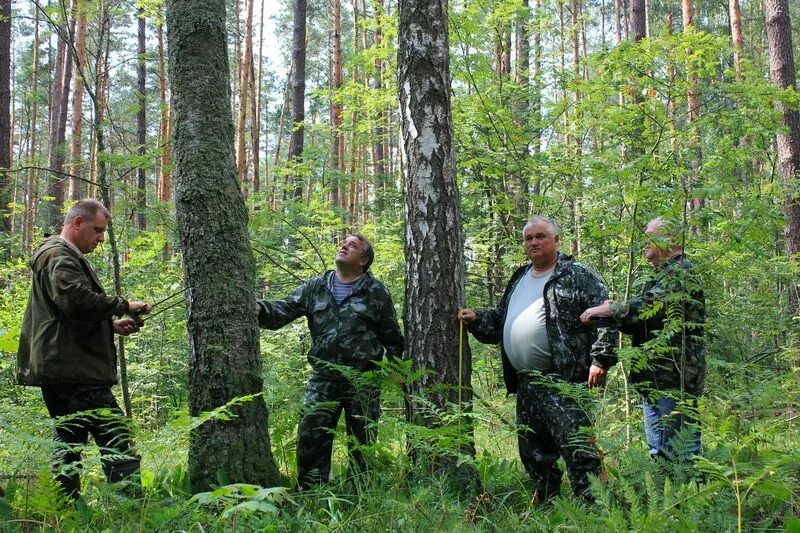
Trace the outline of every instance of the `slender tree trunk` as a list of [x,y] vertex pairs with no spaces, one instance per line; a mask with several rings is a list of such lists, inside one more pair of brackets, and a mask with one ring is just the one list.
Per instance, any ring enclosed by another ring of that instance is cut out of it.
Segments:
[[[697,209],[704,207],[704,199],[694,196],[694,190],[698,185],[702,163],[702,151],[699,134],[700,102],[699,83],[695,65],[688,59],[686,64],[688,88],[688,98],[687,125],[690,131],[689,146],[692,170],[685,187],[692,198],[690,202],[690,208]],[[691,31],[694,25],[694,9],[693,0],[682,0],[683,29],[685,33]],[[692,51],[690,47],[686,49],[686,58],[692,58]]]
[[[398,73],[405,183],[405,235],[406,277],[404,318],[408,357],[412,358],[414,370],[426,372],[418,381],[410,385],[412,393],[408,419],[426,425],[437,425],[435,418],[426,416],[431,406],[444,411],[450,403],[458,405],[471,401],[471,360],[468,343],[460,344],[457,311],[465,299],[465,271],[459,195],[456,183],[451,110],[447,4],[446,0],[401,0],[399,4]],[[434,456],[432,466],[444,464],[453,467],[452,460]]]
[[333,17],[331,63],[331,89],[330,120],[332,140],[331,167],[331,179],[330,202],[333,207],[339,207],[339,178],[344,175],[344,139],[342,129],[342,105],[338,100],[343,82],[341,28],[341,0],[333,0]]
[[159,133],[159,145],[161,150],[160,161],[160,171],[157,194],[159,201],[164,202],[171,200],[171,146],[170,123],[170,104],[167,98],[167,87],[166,62],[164,42],[163,24],[159,22],[157,29],[158,44],[160,89],[159,94],[160,110]]
[[9,194],[10,182],[10,175],[5,171],[11,168],[11,134],[12,130],[11,119],[11,66],[10,62],[11,52],[11,0],[0,0],[0,226],[9,232],[11,228],[11,218],[8,206],[9,201],[13,199]]
[[146,175],[144,163],[144,156],[146,152],[146,134],[147,130],[146,113],[147,100],[146,92],[146,23],[144,8],[143,6],[139,8],[138,19],[138,53],[137,76],[138,105],[137,118],[137,154],[141,157],[137,171],[136,211],[135,216],[136,226],[140,229],[146,229],[146,219],[145,215],[146,205]]
[[294,189],[293,198],[301,199],[303,189],[302,184],[303,176],[299,167],[302,160],[304,137],[305,103],[305,74],[306,52],[306,25],[307,9],[306,0],[295,0],[293,35],[293,47],[292,62],[293,66],[292,85],[292,129],[287,159],[291,165],[294,165]]
[[[62,213],[64,201],[64,155],[65,122],[62,133],[62,108],[65,92],[68,98],[68,86],[70,77],[71,55],[67,53],[66,44],[62,36],[66,34],[67,22],[61,24],[57,36],[56,58],[50,102],[49,126],[50,124],[49,140],[50,154],[48,167],[51,171],[51,176],[49,180],[48,194],[54,198],[48,203],[47,216],[47,225],[57,234],[62,222]],[[66,108],[63,116],[66,117]],[[69,72],[69,76],[64,75]]]
[[[29,165],[35,166],[37,154],[37,141],[38,85],[39,55],[39,14],[38,7],[33,6],[34,34],[32,58],[31,101],[31,111],[29,125],[30,136],[28,156]],[[35,232],[38,197],[38,175],[35,169],[31,168],[28,172],[26,191],[26,207],[23,234],[23,243],[26,253],[31,251]]]
[[259,348],[259,333],[253,308],[255,271],[247,230],[247,213],[236,172],[225,27],[225,3],[221,0],[167,0],[170,80],[175,112],[176,196],[177,221],[185,264],[186,284],[191,288],[188,298],[188,326],[190,342],[189,406],[192,417],[220,408],[231,411],[234,417],[212,418],[190,432],[189,474],[193,493],[206,490],[221,479],[270,486],[278,483],[278,472],[272,456],[268,431],[268,411],[262,395],[262,366]]
[[[800,262],[800,112],[795,108],[791,108],[779,103],[780,108],[783,113],[783,129],[777,136],[779,167],[785,194],[783,209],[786,219],[784,237],[787,255],[793,261]],[[797,90],[796,71],[793,54],[791,21],[788,0],[765,0],[766,24],[769,51],[770,73],[773,84],[783,89]],[[800,312],[800,284],[796,279],[787,283],[790,316],[797,316]],[[796,338],[795,343],[800,343]]]
[[71,200],[76,201],[82,198],[82,183],[80,179],[83,173],[83,155],[82,151],[84,82],[83,77],[86,66],[86,39],[87,27],[86,4],[81,1],[76,1],[74,5],[77,19],[75,39],[75,48],[76,56],[74,60],[73,79],[73,100],[71,124],[70,172],[76,176],[70,179],[70,185],[69,196]]
[[741,14],[739,0],[729,0],[729,8],[731,24],[731,35],[733,47],[733,61],[737,80],[742,81],[742,57],[744,49],[742,30]]
[[[253,52],[252,31],[254,0],[247,0],[246,11],[244,46],[239,57],[239,107],[237,133],[237,175],[247,196],[247,168],[246,135],[247,113],[249,104],[248,99],[253,95],[250,91],[250,77]],[[239,28],[237,15],[237,30]]]
[[[516,54],[517,58],[515,76],[515,81],[522,89],[522,96],[515,101],[514,117],[516,129],[521,132],[524,139],[529,137],[526,133],[530,103],[529,97],[530,63],[530,34],[529,29],[530,19],[529,0],[522,0],[522,7],[516,20]],[[527,175],[527,163],[530,149],[528,141],[523,141],[519,151],[521,158],[518,169],[514,175],[517,191],[514,197],[514,211],[517,219],[515,225],[524,219],[529,210],[529,195]]]
[[261,187],[260,162],[261,109],[262,87],[263,47],[264,13],[265,1],[261,0],[261,5],[259,33],[259,46],[258,55],[259,61],[257,75],[251,58],[250,79],[250,90],[253,95],[251,99],[251,155],[253,167],[252,192],[257,193]]
[[[373,150],[376,196],[376,209],[377,213],[383,213],[384,203],[390,179],[386,176],[385,153],[386,124],[385,111],[381,109],[377,112]],[[383,44],[383,22],[382,18],[384,10],[382,0],[374,0],[373,4],[374,8],[375,28],[373,43],[375,50],[379,52]],[[375,92],[380,96],[383,86],[383,63],[380,55],[376,54],[374,65],[375,70],[374,85]]]

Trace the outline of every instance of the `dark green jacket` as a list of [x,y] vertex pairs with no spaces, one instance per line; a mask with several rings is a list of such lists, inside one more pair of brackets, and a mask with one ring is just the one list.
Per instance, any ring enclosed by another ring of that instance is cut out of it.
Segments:
[[312,341],[308,360],[316,372],[336,378],[342,376],[327,363],[346,366],[362,372],[374,368],[373,362],[381,359],[385,351],[388,356],[401,356],[404,349],[404,340],[398,324],[391,297],[385,285],[366,272],[360,278],[349,295],[337,306],[330,287],[331,277],[336,274],[331,270],[308,281],[299,287],[288,298],[272,301],[260,301],[259,325],[263,328],[276,330],[302,316],[307,318]]
[[704,294],[690,262],[679,253],[670,257],[661,270],[645,282],[638,296],[626,302],[618,302],[611,305],[612,317],[619,322],[621,331],[632,335],[632,346],[642,348],[640,357],[632,363],[631,382],[640,384],[641,392],[646,393],[648,389],[663,390],[681,390],[697,395],[702,394],[706,372],[706,366],[703,331],[706,316]]
[[18,353],[16,379],[22,385],[68,384],[109,385],[116,383],[116,351],[113,340],[112,316],[122,314],[128,309],[125,299],[106,295],[94,271],[84,256],[59,237],[49,237],[31,256],[32,283],[27,306],[22,323]]
[[[593,364],[606,369],[614,365],[617,360],[614,354],[616,343],[614,331],[604,328],[598,330],[583,325],[579,319],[582,312],[589,307],[598,305],[608,298],[607,288],[597,274],[585,266],[576,262],[569,256],[559,253],[553,274],[544,287],[544,302],[547,332],[553,363],[552,373],[564,380],[574,383],[582,383],[588,381],[589,369]],[[509,299],[521,276],[529,272],[531,265],[526,263],[513,274],[497,308],[477,310],[477,319],[468,328],[479,341],[488,344],[501,344],[501,353],[506,387],[509,393],[516,393],[518,388],[518,373],[509,360],[502,344],[503,331]]]

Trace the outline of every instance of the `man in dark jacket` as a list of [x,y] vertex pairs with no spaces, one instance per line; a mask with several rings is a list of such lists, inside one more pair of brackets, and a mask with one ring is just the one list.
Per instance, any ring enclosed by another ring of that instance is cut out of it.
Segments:
[[582,325],[578,319],[584,305],[598,304],[607,298],[607,289],[597,274],[568,256],[558,253],[559,227],[555,220],[539,216],[530,218],[523,231],[525,253],[531,262],[518,269],[511,278],[497,308],[474,311],[466,308],[459,315],[479,342],[494,344],[500,342],[505,382],[508,392],[517,394],[518,445],[523,465],[535,483],[538,497],[545,499],[558,495],[562,473],[555,463],[560,455],[564,458],[571,486],[577,496],[588,499],[589,474],[599,475],[601,465],[594,439],[588,434],[591,423],[585,411],[576,401],[566,384],[599,386],[604,383],[607,369],[617,362],[612,352],[615,345],[613,333],[605,329],[597,330]]
[[[639,357],[632,363],[631,380],[643,396],[645,432],[650,454],[671,459],[684,459],[693,454],[699,454],[701,449],[699,425],[687,410],[692,411],[696,397],[703,392],[706,370],[703,330],[705,318],[704,294],[691,264],[683,255],[683,247],[678,244],[676,227],[657,217],[647,225],[645,232],[648,236],[644,257],[655,267],[655,274],[646,279],[639,295],[625,302],[607,301],[600,305],[586,310],[581,316],[581,320],[588,325],[594,317],[610,317],[618,323],[621,331],[632,335],[632,346],[640,348]],[[681,429],[687,438],[676,441],[676,437]]]
[[31,256],[32,285],[22,325],[17,360],[16,380],[20,385],[39,386],[50,416],[58,419],[54,431],[55,447],[52,460],[55,476],[67,494],[77,499],[80,492],[80,470],[81,450],[91,433],[101,450],[103,467],[109,481],[119,481],[139,471],[139,459],[132,452],[129,432],[125,428],[121,411],[110,389],[116,382],[116,353],[113,334],[128,335],[139,330],[133,318],[113,320],[114,316],[149,312],[148,303],[106,295],[96,274],[84,255],[90,253],[103,241],[109,215],[104,206],[95,200],[82,200],[69,209],[60,237],[49,237]]
[[312,375],[305,388],[304,407],[298,430],[297,454],[298,484],[302,488],[329,481],[333,437],[340,415],[344,410],[347,434],[359,443],[354,446],[349,442],[351,463],[356,471],[364,471],[366,467],[363,455],[357,448],[374,441],[373,427],[380,414],[380,389],[360,377],[363,372],[372,370],[385,353],[390,356],[402,356],[404,340],[398,324],[391,297],[385,285],[373,277],[368,270],[374,258],[374,252],[368,240],[360,235],[351,235],[344,240],[335,258],[336,269],[311,279],[296,289],[289,297],[274,301],[259,301],[257,305],[259,324],[262,328],[277,330],[303,315],[307,318],[312,340],[308,359],[312,367]]

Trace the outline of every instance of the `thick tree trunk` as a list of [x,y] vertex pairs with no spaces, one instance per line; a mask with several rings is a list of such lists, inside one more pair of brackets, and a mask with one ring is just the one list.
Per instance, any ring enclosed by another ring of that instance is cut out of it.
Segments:
[[464,342],[459,355],[459,326],[457,311],[465,302],[463,243],[458,189],[456,185],[451,113],[447,0],[401,0],[399,4],[398,73],[405,186],[405,236],[406,274],[404,320],[408,354],[416,371],[431,371],[411,385],[412,399],[409,415],[413,422],[434,426],[442,421],[430,416],[430,406],[443,410],[449,405],[471,401],[471,360],[468,343]]
[[207,490],[220,479],[270,486],[278,483],[278,472],[272,456],[268,431],[268,411],[262,396],[262,366],[259,348],[259,333],[253,308],[255,276],[247,229],[247,214],[236,173],[225,24],[225,3],[221,0],[168,0],[167,5],[167,23],[169,46],[169,71],[175,114],[176,206],[177,220],[185,265],[186,283],[191,288],[188,298],[188,326],[190,343],[189,404],[191,416],[198,416],[236,401],[237,405],[228,408],[236,416],[226,420],[212,418],[191,431],[188,462],[191,485],[193,492]]
[[146,113],[146,22],[144,8],[140,6],[138,14],[138,51],[137,74],[138,107],[137,116],[137,154],[141,157],[137,171],[137,182],[135,224],[140,229],[145,229],[146,225],[145,211],[146,207],[146,175],[144,163],[144,156],[146,152],[146,134],[147,130]]
[[71,123],[70,168],[70,173],[76,176],[70,179],[69,198],[75,202],[83,197],[81,176],[83,172],[83,159],[82,148],[84,79],[86,64],[86,41],[87,25],[86,6],[84,2],[76,1],[74,11],[77,18],[75,41],[75,50],[76,56],[74,60],[73,79],[73,99]]
[[11,218],[9,214],[8,204],[11,199],[9,192],[10,177],[5,171],[11,168],[11,70],[10,66],[11,48],[11,0],[0,0],[0,220],[0,226],[10,231],[11,225]]
[[[290,137],[289,149],[287,158],[291,165],[299,165],[302,160],[304,139],[305,101],[305,75],[306,53],[306,23],[307,9],[306,0],[295,0],[293,35],[292,72],[292,131]],[[294,190],[293,197],[297,199],[302,198],[302,183],[303,177],[299,170],[295,170],[294,181]]]
[[[783,125],[785,129],[777,135],[779,167],[785,193],[783,208],[786,219],[785,234],[786,253],[792,261],[800,261],[800,161],[800,112],[796,109],[779,104],[783,113]],[[772,82],[780,88],[797,90],[796,71],[793,55],[792,32],[788,0],[765,0],[765,6],[769,51],[770,71]],[[800,283],[789,281],[789,308],[792,317],[800,314]]]

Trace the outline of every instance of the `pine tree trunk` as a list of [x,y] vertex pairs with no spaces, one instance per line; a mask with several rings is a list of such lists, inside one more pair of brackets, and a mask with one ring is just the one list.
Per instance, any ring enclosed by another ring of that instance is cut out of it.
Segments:
[[253,168],[252,191],[255,193],[259,191],[261,187],[260,166],[260,154],[261,112],[263,51],[264,10],[265,4],[264,0],[261,0],[260,12],[259,41],[259,48],[258,53],[259,63],[256,75],[254,64],[254,59],[251,59],[250,78],[250,91],[253,96],[251,100],[251,156]]
[[[430,412],[426,405],[445,410],[448,405],[471,401],[471,360],[468,343],[464,342],[459,355],[459,324],[456,313],[465,300],[465,272],[459,194],[456,184],[451,112],[447,0],[401,0],[399,4],[398,74],[405,184],[405,239],[406,273],[404,320],[408,354],[416,371],[430,371],[410,386],[413,394],[408,417],[414,422],[434,426],[441,422],[425,414]],[[434,463],[450,461],[441,456]]]
[[146,114],[146,22],[144,8],[140,6],[138,16],[138,35],[137,96],[139,108],[137,112],[137,154],[141,157],[137,174],[136,209],[135,221],[138,229],[145,229],[146,225],[145,211],[146,207],[146,174],[143,161],[146,150],[146,133],[147,129]]
[[[254,0],[247,0],[246,11],[244,46],[238,57],[239,75],[239,108],[236,141],[237,139],[237,173],[246,197],[247,193],[247,169],[246,134],[247,114],[249,104],[248,100],[251,96],[250,89],[250,75],[252,56],[252,27]],[[239,27],[237,14],[237,31]]]
[[733,49],[733,61],[737,80],[742,81],[742,59],[744,47],[743,41],[741,15],[739,0],[729,0],[729,8],[731,27],[731,34]]
[[339,207],[339,179],[344,173],[344,141],[342,129],[342,105],[338,100],[343,82],[341,28],[341,0],[333,0],[333,18],[331,60],[332,67],[331,72],[331,88],[330,121],[332,139],[331,168],[332,174],[330,196],[330,202],[333,207]]
[[[699,209],[704,207],[704,200],[699,197],[694,197],[694,191],[698,185],[702,163],[702,151],[699,132],[700,104],[699,82],[694,65],[687,61],[687,71],[688,93],[687,102],[688,106],[687,113],[687,126],[690,130],[689,149],[692,170],[687,182],[686,187],[692,197],[689,200],[689,204],[692,209]],[[694,9],[693,0],[682,0],[683,31],[690,32],[694,25]],[[685,57],[692,58],[691,48],[687,48]]]
[[79,178],[83,175],[83,156],[82,152],[84,80],[86,64],[86,41],[87,25],[86,6],[84,2],[75,1],[75,13],[77,17],[75,40],[75,50],[76,56],[74,60],[73,77],[73,99],[71,125],[70,166],[70,173],[76,176],[70,179],[69,196],[71,200],[76,201],[82,198],[82,182]]
[[0,0],[0,219],[0,226],[10,232],[11,226],[11,218],[9,214],[8,203],[12,199],[9,194],[10,184],[10,175],[4,171],[11,168],[11,69],[10,65],[11,49],[11,0]]
[[159,145],[161,149],[160,164],[160,169],[157,194],[159,201],[164,202],[171,200],[171,154],[172,148],[170,130],[170,104],[167,98],[167,90],[166,61],[164,43],[163,24],[159,23],[157,27],[160,89],[159,94],[160,109],[159,134]]
[[[784,234],[787,256],[794,261],[800,261],[800,184],[800,117],[800,112],[795,108],[791,108],[779,103],[783,116],[783,125],[785,130],[778,133],[777,139],[780,174],[785,191],[783,209],[786,219]],[[770,73],[773,84],[783,89],[797,90],[796,69],[793,56],[792,33],[788,0],[765,0],[766,24],[769,52]],[[800,286],[796,279],[788,283],[790,316],[797,316],[800,312]]]
[[71,79],[71,54],[67,54],[66,43],[61,36],[66,34],[67,22],[63,22],[59,28],[56,51],[56,58],[50,102],[49,127],[49,146],[50,150],[49,165],[51,176],[49,180],[48,195],[54,198],[48,205],[47,214],[47,226],[57,234],[62,223],[64,199],[64,178],[63,174],[65,157],[64,150],[64,144],[66,123],[66,108],[62,109],[68,102],[69,88],[69,79]]
[[[291,165],[299,165],[302,160],[304,137],[305,103],[306,28],[307,6],[306,0],[295,0],[293,35],[293,44],[292,63],[293,67],[292,82],[292,128],[287,158]],[[294,189],[293,198],[301,199],[303,190],[302,183],[303,178],[299,170],[295,170],[294,181]]]
[[217,409],[237,399],[237,405],[228,408],[236,416],[227,420],[212,419],[193,429],[190,435],[189,474],[193,493],[207,489],[223,480],[269,486],[278,483],[278,472],[272,456],[268,431],[268,411],[262,396],[262,367],[254,305],[255,270],[247,229],[247,214],[236,173],[225,24],[225,3],[221,0],[168,0],[167,5],[170,79],[175,111],[176,211],[188,287],[188,326],[190,340],[189,405],[192,417]]
[[[26,252],[30,252],[35,231],[37,205],[38,201],[38,175],[35,169],[30,168],[27,176],[26,195],[26,207],[23,231],[23,246]],[[35,96],[38,92],[39,48],[39,14],[38,7],[33,6],[34,30],[33,49],[31,65],[32,65],[31,94]],[[37,141],[37,121],[38,105],[37,98],[33,97],[31,103],[31,110],[28,128],[30,132],[28,159],[30,165],[35,165]]]

